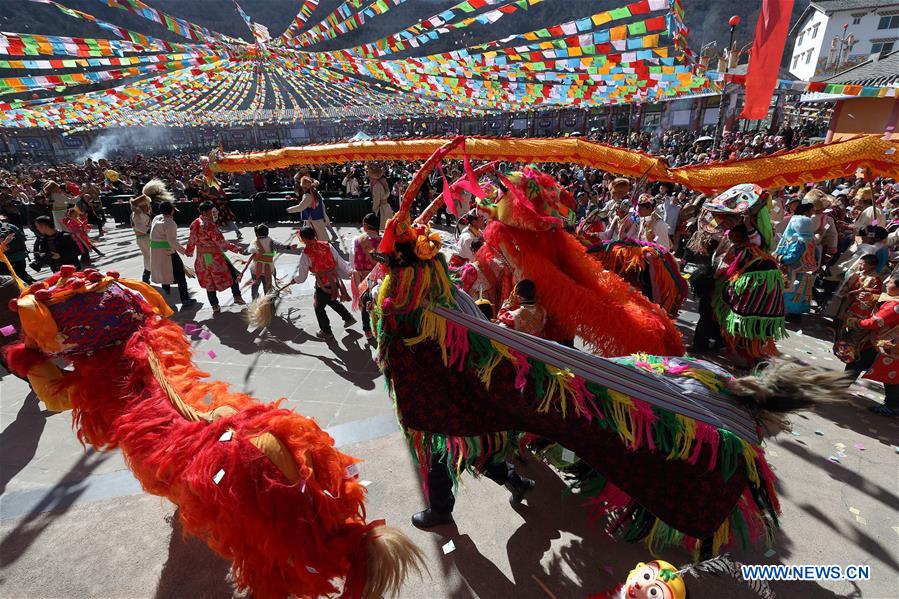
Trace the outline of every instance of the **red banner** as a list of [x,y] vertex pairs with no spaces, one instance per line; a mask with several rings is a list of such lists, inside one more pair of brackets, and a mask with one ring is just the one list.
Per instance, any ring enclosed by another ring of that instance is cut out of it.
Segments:
[[767,117],[772,94],[778,79],[778,74],[789,26],[794,0],[763,0],[757,24],[755,36],[751,51],[747,74],[745,101],[741,119],[761,120]]

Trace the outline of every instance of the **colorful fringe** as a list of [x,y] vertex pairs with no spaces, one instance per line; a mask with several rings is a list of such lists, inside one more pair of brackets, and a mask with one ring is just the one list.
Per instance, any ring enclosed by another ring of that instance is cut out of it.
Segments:
[[713,298],[713,309],[725,340],[728,346],[746,356],[755,358],[775,354],[774,342],[786,337],[783,276],[779,270],[769,269],[734,274],[730,280],[717,283]]
[[601,243],[592,247],[588,252],[596,257],[605,267],[630,281],[640,280],[647,270],[652,294],[649,299],[655,302],[671,316],[676,316],[689,291],[687,283],[681,274],[676,259],[667,249],[652,243],[628,240]]
[[[628,451],[648,450],[664,453],[667,459],[678,459],[696,465],[704,447],[711,449],[707,471],[719,470],[727,481],[743,461],[748,472],[752,493],[734,510],[731,520],[723,524],[713,540],[714,552],[734,541],[731,521],[752,521],[753,539],[773,527],[778,509],[774,493],[774,478],[764,461],[762,450],[742,440],[732,433],[659,408],[575,376],[570,372],[525,356],[497,342],[473,333],[430,312],[424,311],[419,315],[421,335],[404,341],[408,346],[432,340],[440,345],[445,368],[463,368],[476,374],[488,389],[492,372],[500,361],[507,360],[514,365],[518,374],[516,388],[522,389],[529,379],[541,400],[534,408],[537,413],[555,409],[566,417],[596,419],[601,427],[615,432]],[[514,446],[515,433],[471,437],[454,437],[406,429],[406,437],[421,468],[425,470],[435,454],[446,462],[456,484],[463,471],[476,472],[492,459],[502,459]],[[693,550],[698,548],[700,541],[677,532],[646,511],[631,528],[641,530],[651,550],[657,550],[665,543],[678,542]],[[692,378],[717,391],[723,391],[725,382],[708,371],[697,368],[669,367],[665,358],[638,354],[633,362],[635,368]],[[745,525],[735,525],[741,543],[746,543]]]

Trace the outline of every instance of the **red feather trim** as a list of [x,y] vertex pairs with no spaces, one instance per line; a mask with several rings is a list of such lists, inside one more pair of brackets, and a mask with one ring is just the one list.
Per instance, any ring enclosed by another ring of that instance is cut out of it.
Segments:
[[[208,381],[192,362],[190,346],[177,324],[164,320],[141,327],[125,345],[74,358],[75,370],[66,376],[80,440],[99,448],[119,447],[146,492],[166,497],[178,505],[185,531],[206,540],[212,549],[233,562],[233,575],[240,589],[251,589],[255,597],[317,596],[337,593],[334,582],[365,570],[367,536],[370,526],[366,524],[363,502],[365,491],[357,478],[347,478],[347,468],[357,460],[334,449],[333,440],[310,419],[272,404],[260,404],[248,395],[230,392],[226,383]],[[228,405],[239,411],[211,422],[187,420],[178,412],[154,376],[148,362],[148,347],[153,349],[170,384],[187,404],[204,413]],[[250,440],[267,431],[275,435],[290,454],[299,469],[299,482],[293,484]],[[357,581],[344,589],[348,597],[360,597],[362,590]]]
[[595,353],[605,356],[618,356],[641,352],[659,355],[678,356],[685,354],[682,339],[674,324],[660,308],[614,273],[604,270],[600,264],[586,254],[586,249],[573,237],[561,230],[537,232],[508,227],[494,220],[485,228],[484,237],[488,245],[498,250],[516,273],[516,279],[530,279],[537,284],[537,302],[545,308],[559,334],[569,339],[577,335],[587,342]]

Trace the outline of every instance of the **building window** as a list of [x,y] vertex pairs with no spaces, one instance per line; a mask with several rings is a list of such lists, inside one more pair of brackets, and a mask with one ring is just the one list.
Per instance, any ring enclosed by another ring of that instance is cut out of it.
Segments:
[[899,28],[899,14],[894,16],[884,16],[879,19],[878,28],[879,30],[892,29]]
[[861,20],[861,17],[853,17],[852,23],[853,25],[857,25],[860,24]]
[[877,43],[872,44],[871,54],[877,54],[883,52],[889,53],[893,50],[894,42],[877,42]]
[[812,39],[816,38],[819,27],[819,24],[815,24],[812,30],[811,37]]
[[803,44],[804,34],[805,36],[805,31],[802,31],[799,35],[797,42],[797,45],[801,46]]
[[808,64],[810,63],[812,56],[812,50],[809,50],[806,54],[806,58],[805,63]]
[[797,55],[793,58],[792,67],[794,70],[797,66],[800,56],[801,55]]

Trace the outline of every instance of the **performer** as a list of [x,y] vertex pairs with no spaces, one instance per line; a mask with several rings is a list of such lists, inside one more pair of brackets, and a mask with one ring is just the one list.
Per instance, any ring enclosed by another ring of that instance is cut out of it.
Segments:
[[[381,241],[379,230],[380,219],[376,213],[368,213],[363,220],[363,231],[354,241],[353,264],[353,284],[357,292],[361,283],[375,267],[377,263],[371,253],[376,251]],[[371,324],[367,308],[367,301],[359,301],[363,330],[367,338],[372,338]]]
[[85,213],[78,211],[77,208],[70,208],[63,220],[63,224],[70,233],[78,246],[81,256],[81,264],[86,265],[92,264],[90,254],[92,250],[100,256],[105,255],[96,248],[90,240],[88,234],[90,230],[91,226]]
[[317,337],[328,340],[334,338],[325,308],[330,307],[342,318],[347,329],[357,321],[341,302],[350,299],[342,280],[350,277],[351,267],[338,253],[335,248],[326,242],[317,239],[315,229],[307,226],[301,230],[300,237],[305,249],[293,278],[294,283],[303,283],[311,271],[315,276],[314,309],[319,328]]
[[476,210],[474,210],[460,218],[458,224],[465,225],[458,237],[455,250],[449,262],[450,269],[457,269],[474,259],[474,252],[472,249],[472,243],[477,239],[481,239],[483,227],[486,223],[486,218]]
[[254,252],[250,259],[255,262],[253,269],[253,280],[251,288],[251,295],[253,299],[257,298],[260,284],[265,294],[271,292],[273,288],[273,282],[277,277],[274,261],[277,251],[284,252],[296,249],[298,245],[294,244],[287,245],[276,242],[269,237],[269,230],[266,225],[260,224],[253,228],[256,238],[254,245]]
[[372,164],[368,166],[368,175],[370,179],[370,187],[372,199],[372,212],[379,216],[379,228],[383,230],[388,220],[393,216],[394,212],[389,203],[390,195],[389,185],[384,177],[384,171],[383,166]]
[[608,186],[610,197],[603,208],[608,213],[612,213],[622,200],[626,200],[630,194],[631,188],[631,184],[629,180],[622,177],[612,179]]
[[150,267],[151,269],[149,238],[150,227],[152,218],[150,212],[150,198],[143,194],[132,199],[130,202],[132,210],[130,219],[136,242],[143,258],[143,271],[142,280],[145,284],[150,282]]
[[190,224],[190,234],[185,253],[188,257],[193,256],[195,249],[197,253],[194,268],[199,283],[207,292],[207,296],[212,307],[213,313],[220,313],[220,308],[217,292],[230,288],[236,305],[246,305],[241,295],[239,285],[239,274],[223,252],[227,250],[239,252],[240,248],[226,241],[215,221],[215,205],[207,200],[199,204],[199,217]]
[[785,312],[783,291],[784,281],[775,258],[751,242],[748,230],[742,223],[731,228],[727,234],[732,246],[721,261],[716,273],[716,287],[713,306],[725,342],[737,357],[752,365],[764,358],[778,353],[774,341],[785,336],[784,319]]
[[618,241],[628,239],[636,239],[638,236],[638,229],[637,224],[631,214],[631,204],[629,200],[626,199],[618,201],[614,208],[614,215],[611,219],[610,224],[607,230],[600,234],[600,238],[605,241]]
[[173,219],[174,205],[168,201],[164,201],[159,204],[159,214],[153,220],[151,224],[149,241],[151,264],[151,281],[161,285],[166,294],[170,294],[170,287],[173,282],[177,284],[182,305],[182,309],[191,307],[199,303],[189,295],[183,264],[178,254],[185,254],[186,250],[177,240],[177,225]]
[[655,209],[652,197],[647,194],[642,194],[638,200],[637,209],[637,213],[640,220],[638,238],[642,241],[653,243],[670,250],[671,246],[668,229],[668,226]]
[[516,284],[513,294],[504,304],[497,315],[497,322],[512,329],[539,337],[543,337],[547,319],[546,310],[536,304],[536,286],[533,281],[523,279]]
[[774,254],[780,264],[786,278],[787,288],[784,292],[786,312],[790,320],[797,320],[810,310],[813,286],[818,265],[812,220],[805,215],[794,214],[791,218]]
[[69,197],[56,181],[50,180],[45,185],[43,189],[44,194],[50,202],[54,224],[54,228],[59,231],[65,231],[63,220],[68,209]]
[[325,242],[329,239],[327,228],[329,221],[325,208],[324,202],[320,194],[317,190],[318,182],[308,176],[301,176],[298,181],[299,187],[298,192],[301,196],[299,204],[287,208],[287,212],[292,214],[299,213],[305,225],[313,228],[318,239]]
[[869,317],[874,310],[883,290],[883,283],[876,271],[878,260],[877,255],[867,254],[861,257],[857,271],[850,274],[845,283],[839,291],[840,303],[837,312],[836,318],[841,324],[849,318],[864,319]]
[[860,329],[868,333],[861,345],[856,359],[846,365],[846,372],[856,377],[865,371],[864,378],[880,382],[884,385],[885,400],[883,405],[869,408],[873,412],[883,415],[893,417],[899,416],[899,359],[899,294],[899,275],[893,274],[887,281],[886,292],[879,297],[880,304],[874,316],[860,320],[853,318],[848,319],[847,327],[851,329]]

